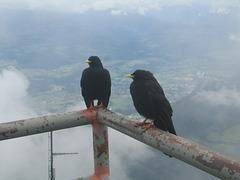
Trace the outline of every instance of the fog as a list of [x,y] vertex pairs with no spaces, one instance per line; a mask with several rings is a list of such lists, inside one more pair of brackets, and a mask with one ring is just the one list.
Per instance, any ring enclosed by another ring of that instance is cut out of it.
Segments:
[[[145,145],[114,130],[109,129],[110,168],[111,176],[115,179],[124,179],[128,180],[135,179],[145,179],[151,177],[151,179],[166,179],[164,178],[175,179],[176,176],[184,179],[189,176],[193,176],[195,180],[202,179],[214,179],[214,178],[196,169],[173,158],[171,158]],[[23,137],[0,142],[0,155],[1,153],[0,170],[1,178],[8,180],[15,179],[22,179],[26,180],[39,179],[47,179],[48,175],[48,135],[45,133],[27,137]],[[85,177],[93,173],[93,158],[92,135],[92,131],[90,126],[82,126],[53,132],[54,142],[54,152],[58,153],[65,152],[77,152],[77,155],[54,156],[54,165],[56,172],[56,179],[62,180],[69,179],[75,179],[81,177]],[[0,89],[2,101],[0,101],[0,106],[1,122],[5,122],[50,114],[47,112],[38,112],[30,107],[31,98],[28,94],[29,81],[23,73],[15,69],[3,70],[0,75]],[[68,107],[65,112],[84,109],[84,104],[80,103]],[[156,176],[160,167],[165,169],[161,177]]]
[[[15,179],[33,179],[33,173],[36,179],[45,179],[48,177],[43,172],[47,172],[47,134],[41,135],[14,139],[0,142],[0,155],[1,153],[0,170],[1,178],[6,180]],[[20,72],[14,69],[12,70],[5,70],[1,71],[0,76],[0,99],[1,97],[0,106],[0,123],[23,119],[26,118],[35,117],[41,112],[34,112],[28,104],[30,98],[27,91],[29,84],[29,82],[25,76]]]
[[[6,180],[17,179],[31,180],[34,179],[47,179],[48,175],[48,137],[47,133],[38,135],[34,135],[30,137],[24,137],[3,141],[0,142],[0,155],[1,153],[0,170],[1,178]],[[56,179],[62,180],[73,179],[90,175],[93,173],[93,158],[92,135],[92,131],[90,126],[85,126],[81,127],[73,128],[53,132],[54,142],[54,152],[77,152],[77,155],[55,156],[54,159],[54,166],[56,169]],[[43,112],[37,112],[31,109],[28,103],[32,100],[28,93],[29,82],[25,75],[18,70],[14,69],[15,70],[3,70],[0,75],[0,92],[1,96],[0,107],[0,121],[1,123],[50,114],[45,111]],[[130,179],[128,175],[125,163],[133,161],[137,164],[142,162],[153,156],[147,146],[115,131],[110,129],[109,131],[110,145],[111,175],[117,177],[117,179]],[[84,104],[77,104],[67,108],[66,112],[85,109]]]
[[[86,1],[20,1],[0,1],[0,123],[34,117],[85,109],[85,105],[81,96],[79,84],[82,70],[88,66],[83,63],[90,55],[98,55],[111,73],[112,83],[112,93],[109,106],[112,110],[141,119],[136,115],[129,92],[130,80],[123,80],[124,75],[131,73],[138,69],[144,69],[152,71],[163,88],[167,97],[172,104],[174,125],[178,135],[223,153],[236,159],[240,158],[239,149],[240,85],[239,50],[240,46],[239,1],[194,1],[190,0],[172,1],[100,1],[96,0]],[[216,178],[174,158],[170,158],[162,153],[129,137],[109,128],[110,170],[111,177],[116,180],[175,179],[211,180]],[[1,179],[8,180],[16,179],[33,180],[48,179],[48,133],[0,141],[0,171]],[[93,174],[93,161],[92,132],[91,125],[65,129],[53,132],[54,139],[53,146],[56,153],[78,152],[77,155],[54,156],[54,162],[57,180],[75,179]]]

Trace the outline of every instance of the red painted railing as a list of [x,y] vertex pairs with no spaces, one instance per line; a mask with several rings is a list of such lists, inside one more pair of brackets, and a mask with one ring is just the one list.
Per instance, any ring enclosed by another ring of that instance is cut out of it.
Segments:
[[77,111],[54,115],[40,117],[23,120],[0,124],[0,140],[4,140],[24,136],[41,133],[62,129],[84,125],[91,124],[93,128],[94,165],[94,174],[84,178],[78,178],[84,180],[105,180],[110,179],[109,162],[108,133],[107,126],[108,126],[138,140],[163,152],[191,165],[221,179],[240,179],[240,162],[217,152],[183,138],[163,131],[155,128],[154,127],[149,129],[145,132],[142,131],[141,127],[135,127],[137,121],[129,118],[121,114],[105,109],[95,109],[91,111],[87,110]]

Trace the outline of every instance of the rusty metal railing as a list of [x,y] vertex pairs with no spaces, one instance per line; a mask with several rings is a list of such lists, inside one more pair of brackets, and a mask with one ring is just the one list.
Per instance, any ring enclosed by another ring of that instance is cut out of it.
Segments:
[[217,177],[223,179],[240,179],[240,162],[215,151],[175,135],[163,131],[156,128],[151,128],[144,132],[142,131],[141,127],[134,127],[137,121],[129,118],[121,114],[105,109],[95,109],[91,111],[87,110],[77,111],[61,114],[45,116],[0,124],[0,140],[4,140],[24,136],[41,133],[78,126],[89,124],[91,124],[93,128],[94,167],[94,174],[84,178],[79,178],[79,180],[106,180],[110,179],[109,166],[109,159],[108,136],[107,126],[119,131],[161,151],[178,159]]

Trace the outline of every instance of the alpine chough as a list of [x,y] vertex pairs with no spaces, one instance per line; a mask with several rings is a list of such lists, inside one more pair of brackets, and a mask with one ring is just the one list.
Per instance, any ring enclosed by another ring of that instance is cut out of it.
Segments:
[[110,74],[108,70],[104,68],[99,57],[95,56],[91,56],[85,63],[89,63],[89,67],[85,69],[82,73],[80,84],[82,91],[82,95],[84,99],[87,108],[88,108],[92,109],[94,105],[94,100],[98,100],[97,104],[99,108],[100,107],[103,106],[107,108],[108,106],[110,96],[111,92],[111,81]]
[[124,77],[129,77],[133,78],[133,81],[130,86],[130,91],[133,101],[135,107],[138,113],[146,118],[143,122],[139,123],[137,123],[137,126],[145,123],[147,119],[152,119],[151,123],[146,126],[144,126],[144,131],[149,128],[154,124],[154,126],[162,130],[167,131],[171,133],[176,135],[176,132],[173,125],[172,118],[172,113],[173,111],[169,102],[165,96],[164,91],[151,72],[143,70],[136,70],[133,74],[129,74]]

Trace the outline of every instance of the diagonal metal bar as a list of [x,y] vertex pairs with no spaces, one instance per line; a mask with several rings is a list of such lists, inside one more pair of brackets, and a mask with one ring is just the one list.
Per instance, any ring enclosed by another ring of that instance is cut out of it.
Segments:
[[217,152],[190,141],[183,138],[163,131],[155,128],[150,128],[145,132],[139,127],[135,127],[137,121],[129,118],[118,113],[116,113],[106,109],[100,109],[98,113],[98,120],[102,123],[129,136],[157,149],[182,161],[183,161],[212,175],[222,179],[240,179],[240,162]]
[[30,135],[47,132],[57,130],[84,125],[89,124],[91,118],[95,118],[96,116],[96,112],[92,112],[89,116],[87,110],[82,110],[84,111],[77,111],[60,114],[46,116],[33,118],[22,120],[5,123],[0,124],[0,141],[3,140],[19,137]]
[[[240,179],[240,162],[215,151],[207,148],[178,136],[173,135],[155,128],[151,128],[145,132],[142,131],[141,127],[135,127],[136,121],[118,113],[116,113],[106,109],[94,109],[93,111],[85,110],[72,112],[29,119],[0,124],[0,140],[2,140],[35,134],[51,131],[67,128],[89,124],[93,124],[93,134],[98,128],[94,127],[94,126],[103,124],[113,128],[148,145],[185,162],[210,174],[222,179]],[[104,172],[99,176],[90,176],[85,179],[91,179],[91,180],[95,179],[99,180],[104,179],[111,179],[108,177],[109,171],[103,170],[95,169],[94,175],[99,174],[96,172]],[[96,147],[101,147],[106,142],[101,141],[96,143]],[[108,151],[108,148],[102,148],[106,150],[98,152],[104,153]],[[102,134],[107,131],[103,126]],[[96,164],[100,161],[96,160]],[[99,155],[95,154],[96,158]],[[109,156],[102,156],[107,158]],[[105,167],[103,165],[100,169]]]

